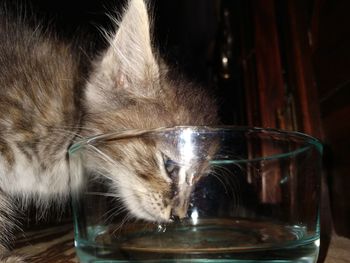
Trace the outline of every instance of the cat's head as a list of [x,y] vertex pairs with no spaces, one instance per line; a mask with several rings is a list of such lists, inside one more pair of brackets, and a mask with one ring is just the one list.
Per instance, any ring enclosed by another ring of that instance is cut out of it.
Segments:
[[108,182],[108,195],[112,195],[121,201],[124,207],[130,216],[151,221],[166,222],[178,218],[182,219],[187,216],[191,199],[191,195],[199,180],[212,171],[210,161],[214,159],[219,146],[218,141],[212,131],[205,127],[179,126],[177,127],[156,129],[152,130],[133,130],[98,136],[90,139],[84,156],[87,170],[91,175],[100,177],[102,175]]
[[[149,129],[182,125],[211,125],[217,123],[217,113],[214,100],[203,91],[194,85],[182,80],[170,79],[167,66],[158,56],[152,45],[150,22],[146,5],[143,0],[130,0],[121,21],[116,22],[118,29],[115,34],[108,35],[110,46],[94,64],[94,68],[87,85],[84,102],[85,110],[83,136],[99,133],[105,133],[129,129]],[[187,201],[195,180],[189,179],[187,171],[173,165],[177,163],[175,150],[168,146],[160,145],[151,140],[135,140],[131,143],[126,143],[106,149],[105,153],[113,164],[105,172],[110,174],[114,179],[116,190],[120,195],[129,211],[136,217],[157,221],[168,220],[171,213],[183,218],[188,205]]]

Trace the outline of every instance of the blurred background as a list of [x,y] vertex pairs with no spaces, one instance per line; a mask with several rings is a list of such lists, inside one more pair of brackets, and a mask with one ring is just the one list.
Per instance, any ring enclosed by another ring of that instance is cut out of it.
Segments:
[[[154,16],[155,43],[166,60],[184,73],[190,79],[213,91],[217,96],[220,107],[220,113],[223,123],[229,124],[279,128],[304,132],[319,138],[325,143],[325,165],[322,195],[322,234],[324,247],[327,246],[332,228],[340,235],[350,237],[350,107],[350,1],[346,0],[207,0],[154,0],[151,5]],[[88,37],[80,44],[95,55],[106,46],[98,28],[111,28],[111,22],[105,12],[119,12],[125,1],[109,0],[69,0],[54,1],[32,0],[28,2],[43,21],[65,38],[71,39],[83,33]]]

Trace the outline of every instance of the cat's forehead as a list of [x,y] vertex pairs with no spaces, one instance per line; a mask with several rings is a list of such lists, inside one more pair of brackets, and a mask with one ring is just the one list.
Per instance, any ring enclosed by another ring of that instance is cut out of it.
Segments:
[[170,159],[180,164],[195,163],[208,159],[211,155],[215,154],[218,142],[209,136],[194,132],[190,128],[184,129],[180,128],[178,129],[169,129],[142,131],[141,134],[129,134],[125,137],[120,137],[105,141],[98,147],[112,157],[121,161],[131,161],[142,160],[151,164],[159,163],[165,160]]
[[204,135],[204,136],[192,131],[189,127],[188,129],[184,128],[185,129],[176,129],[172,131],[167,131],[158,133],[157,132],[153,139],[151,134],[150,138],[156,150],[161,152],[169,158],[176,162],[184,164],[194,162],[200,162],[207,159],[216,152],[216,149],[218,145],[218,141],[214,138]]

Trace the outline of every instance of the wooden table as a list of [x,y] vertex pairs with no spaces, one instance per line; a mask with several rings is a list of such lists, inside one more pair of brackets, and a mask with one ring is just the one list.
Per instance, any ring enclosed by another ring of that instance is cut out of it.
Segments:
[[[72,224],[68,223],[64,224],[52,227],[47,227],[43,229],[37,229],[24,233],[18,234],[19,238],[16,244],[15,251],[20,254],[27,255],[27,263],[78,263],[74,248],[73,233]],[[332,239],[325,263],[350,263],[350,239],[344,238],[334,235]]]
[[35,229],[31,231],[19,233],[15,248],[15,252],[26,257],[26,262],[31,263],[77,263],[79,262],[76,256],[74,246],[73,227],[72,223],[68,223],[62,225],[46,227],[42,229]]

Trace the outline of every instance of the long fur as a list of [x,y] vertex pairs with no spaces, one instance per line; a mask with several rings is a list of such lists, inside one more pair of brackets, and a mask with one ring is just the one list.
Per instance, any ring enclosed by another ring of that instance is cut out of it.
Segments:
[[[38,207],[47,208],[53,201],[64,204],[70,192],[67,156],[67,149],[77,138],[124,129],[148,129],[180,125],[209,125],[217,122],[215,102],[202,90],[191,83],[178,79],[169,78],[169,69],[156,52],[152,44],[150,21],[145,2],[141,0],[130,0],[121,20],[116,20],[116,33],[112,34],[106,33],[110,45],[91,64],[91,71],[88,77],[84,75],[84,68],[79,57],[70,44],[66,44],[41,31],[39,26],[32,28],[23,21],[6,15],[0,15],[0,203],[0,242],[6,247],[11,233],[4,231],[15,224],[13,218],[15,211],[9,201],[12,196],[20,198],[24,204],[34,201]],[[155,220],[169,216],[169,206],[161,208],[166,210],[149,210],[142,212],[129,197],[133,193],[142,190],[148,196],[156,196],[159,200],[169,199],[169,193],[172,183],[163,167],[163,160],[155,145],[149,142],[139,142],[132,145],[105,149],[110,169],[114,169],[116,164],[122,171],[123,176],[113,174],[110,170],[98,171],[113,177],[111,189],[115,189],[117,195],[121,197],[126,207],[133,215]],[[9,257],[0,256],[0,262],[17,262],[15,258],[11,261]],[[146,170],[155,176],[149,179],[141,172]],[[143,201],[145,207],[152,207],[146,202],[150,197],[145,197]],[[104,155],[95,155],[95,161],[101,159]]]

